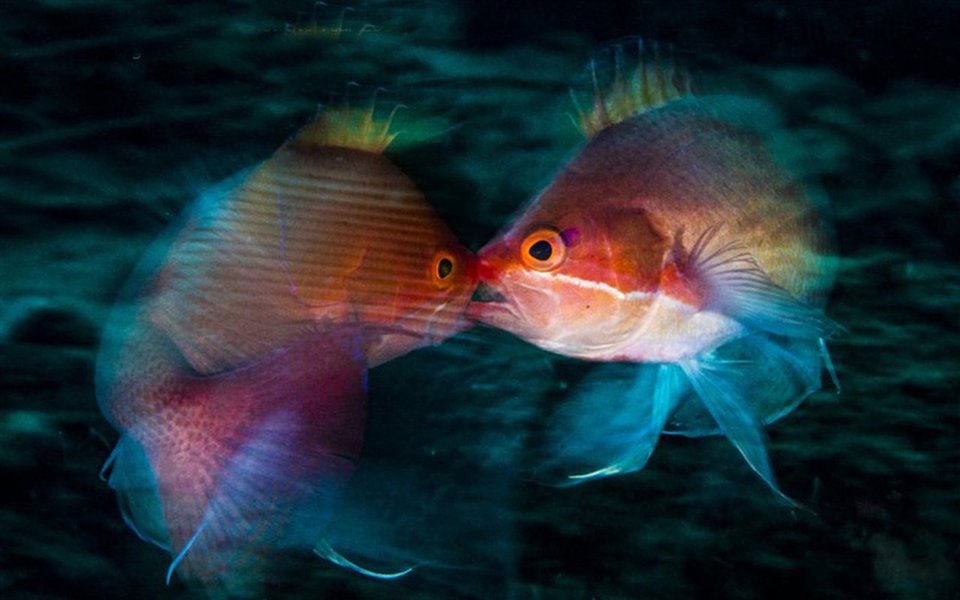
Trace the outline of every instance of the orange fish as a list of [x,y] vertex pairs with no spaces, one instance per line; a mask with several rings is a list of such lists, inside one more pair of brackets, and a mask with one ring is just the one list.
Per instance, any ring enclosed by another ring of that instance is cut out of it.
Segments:
[[381,153],[393,138],[388,125],[375,120],[371,110],[328,109],[260,165],[206,194],[188,214],[171,244],[140,269],[143,285],[131,302],[118,305],[111,318],[97,365],[98,401],[105,416],[123,434],[107,465],[126,521],[140,537],[172,552],[170,572],[231,593],[254,585],[261,556],[278,547],[309,548],[336,563],[360,570],[323,541],[323,530],[339,490],[351,476],[364,439],[366,369],[455,334],[470,325],[462,315],[476,284],[472,257],[437,216],[408,177]]
[[823,341],[834,328],[822,311],[835,274],[830,232],[824,217],[802,188],[773,159],[758,134],[726,117],[730,104],[692,97],[688,78],[672,66],[642,61],[631,76],[624,75],[618,50],[611,88],[603,95],[594,70],[594,107],[579,114],[587,143],[505,230],[478,252],[479,291],[467,311],[475,319],[513,333],[551,352],[606,363],[575,395],[564,417],[569,421],[555,451],[584,470],[569,481],[638,470],[644,466],[662,432],[701,435],[722,431],[770,486],[777,492],[760,427],[789,411],[820,386],[820,359],[829,361]]

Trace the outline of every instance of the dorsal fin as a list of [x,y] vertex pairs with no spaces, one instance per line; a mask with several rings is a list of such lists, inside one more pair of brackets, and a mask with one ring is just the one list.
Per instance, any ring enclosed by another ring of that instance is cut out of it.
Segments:
[[396,112],[405,106],[397,104],[385,117],[378,116],[375,111],[376,91],[372,95],[369,106],[365,108],[351,107],[348,100],[342,105],[325,107],[321,106],[315,118],[301,129],[291,140],[291,144],[309,146],[333,146],[349,148],[379,154],[383,152],[393,141],[399,132],[390,132]]
[[576,125],[588,139],[592,137],[605,128],[662,105],[672,100],[692,95],[690,77],[686,70],[677,66],[671,54],[666,60],[661,59],[658,46],[654,44],[650,50],[645,47],[643,41],[638,39],[636,45],[636,66],[624,73],[624,44],[617,44],[605,50],[602,61],[612,63],[612,75],[607,68],[607,80],[598,76],[598,59],[592,59],[588,67],[591,81],[591,105],[587,110],[583,109],[572,89],[571,95],[577,115],[571,117]]

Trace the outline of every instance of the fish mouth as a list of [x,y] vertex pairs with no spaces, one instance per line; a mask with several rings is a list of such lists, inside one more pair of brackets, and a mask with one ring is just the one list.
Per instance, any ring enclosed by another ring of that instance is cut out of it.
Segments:
[[472,321],[485,323],[496,326],[517,318],[511,302],[506,296],[493,286],[486,282],[480,282],[473,294],[465,312],[465,316]]
[[470,300],[471,303],[506,303],[507,301],[505,296],[488,283],[481,281],[475,290]]

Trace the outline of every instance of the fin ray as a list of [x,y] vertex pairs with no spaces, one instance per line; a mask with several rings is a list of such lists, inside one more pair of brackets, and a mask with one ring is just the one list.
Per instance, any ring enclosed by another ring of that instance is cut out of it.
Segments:
[[651,365],[616,364],[597,366],[576,389],[575,393],[558,412],[548,436],[547,458],[538,467],[543,472],[558,471],[566,473],[558,485],[573,485],[596,478],[638,471],[645,466],[657,445],[661,433],[682,394],[685,383],[677,366],[667,364]]
[[723,372],[730,367],[704,360],[691,360],[680,363],[681,367],[704,405],[716,421],[720,429],[737,449],[751,467],[775,494],[793,506],[799,505],[782,492],[776,482],[767,452],[765,438],[761,424],[735,385],[728,381]]
[[400,578],[414,571],[416,567],[409,567],[393,572],[380,572],[371,570],[361,566],[350,560],[334,549],[330,543],[324,539],[319,542],[313,550],[315,554],[337,565],[348,569],[372,578],[388,580]]
[[636,42],[636,66],[625,73],[624,64],[624,43],[614,45],[605,51],[611,57],[604,57],[603,63],[611,63],[609,81],[598,78],[597,59],[591,60],[588,66],[591,90],[590,109],[585,111],[571,89],[571,95],[577,115],[570,117],[585,136],[591,138],[604,129],[637,115],[656,108],[674,100],[690,96],[692,87],[689,74],[677,66],[671,54],[667,60],[661,60],[659,47],[652,43],[650,49],[646,48],[643,40],[638,38]]
[[163,516],[155,478],[143,447],[128,434],[123,434],[101,471],[102,478],[109,469],[108,485],[115,490],[123,519],[138,537],[165,550],[170,551],[170,540]]
[[823,311],[800,300],[772,280],[740,242],[717,243],[716,239],[721,225],[717,224],[706,229],[699,237],[681,266],[683,271],[706,288],[705,304],[735,318],[752,329],[785,336],[814,338],[827,337],[840,327],[825,316]]
[[827,348],[825,339],[821,337],[818,340],[818,345],[821,357],[835,390],[837,397],[842,393],[842,388],[834,364]]
[[[820,365],[816,340],[775,336],[762,332],[756,332],[725,344],[711,353],[710,360],[717,365],[728,365],[724,375],[740,389],[747,390],[743,395],[743,400],[761,423],[766,426],[790,413],[810,395],[821,388]],[[665,434],[698,437],[721,434],[714,420],[696,394],[687,394],[681,401],[665,429]]]

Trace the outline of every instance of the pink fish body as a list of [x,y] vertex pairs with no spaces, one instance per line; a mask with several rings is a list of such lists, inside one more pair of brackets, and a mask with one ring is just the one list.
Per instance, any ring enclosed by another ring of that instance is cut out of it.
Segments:
[[[614,81],[613,99],[597,97],[594,112],[584,118],[589,141],[504,231],[478,252],[482,302],[472,302],[467,312],[478,320],[513,333],[545,349],[569,356],[604,362],[627,361],[647,366],[630,391],[597,386],[577,404],[585,412],[605,404],[604,394],[630,393],[638,398],[636,434],[616,436],[619,446],[582,478],[641,469],[662,430],[699,435],[719,428],[733,440],[755,470],[774,486],[758,425],[776,419],[819,386],[820,349],[832,326],[822,313],[834,276],[830,232],[820,212],[798,184],[771,158],[759,135],[718,115],[667,72],[641,68],[631,93],[622,80]],[[635,93],[633,110],[614,119],[608,107],[629,101]],[[597,419],[587,418],[598,438]]]
[[323,542],[323,531],[339,492],[352,474],[364,440],[366,369],[455,334],[470,325],[462,316],[475,284],[472,259],[404,174],[380,153],[392,138],[386,128],[373,132],[372,114],[328,110],[261,165],[201,199],[158,262],[143,275],[146,282],[132,301],[115,309],[97,365],[98,399],[103,413],[123,435],[110,460],[110,483],[117,491],[124,518],[140,536],[172,553],[171,571],[227,594],[255,592],[265,554],[281,547],[312,549],[335,563],[359,569]]

